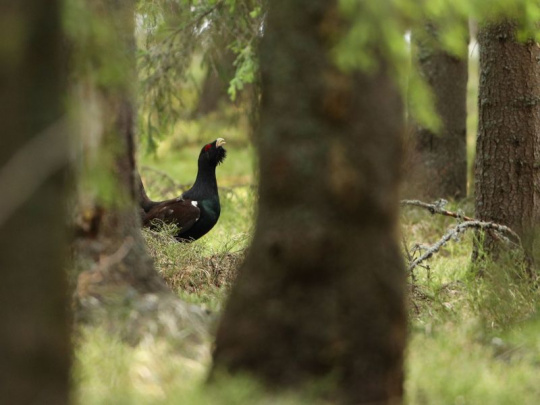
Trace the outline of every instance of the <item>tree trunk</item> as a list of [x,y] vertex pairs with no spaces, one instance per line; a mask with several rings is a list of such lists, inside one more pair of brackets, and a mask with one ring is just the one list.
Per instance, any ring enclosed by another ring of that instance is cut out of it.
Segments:
[[230,81],[234,76],[234,68],[233,64],[235,59],[234,53],[226,48],[227,43],[223,39],[219,41],[224,45],[223,49],[217,50],[214,64],[210,64],[202,86],[198,104],[195,110],[195,115],[200,116],[204,116],[217,110],[222,102],[230,102],[227,90]]
[[64,82],[65,73],[62,68],[60,2],[52,0],[48,2],[21,0],[0,7],[0,33],[4,46],[0,47],[0,93],[2,140],[0,151],[0,186],[2,193],[0,204],[0,267],[2,274],[0,291],[0,404],[67,404],[69,399],[69,375],[71,351],[68,312],[69,305],[65,272],[67,247],[66,210],[68,158],[68,138],[63,124],[65,87]]
[[379,72],[373,75],[340,72],[332,63],[330,53],[336,34],[345,30],[334,2],[308,0],[293,2],[282,0],[271,4],[262,45],[262,121],[258,147],[260,166],[260,196],[256,230],[251,248],[226,306],[216,338],[215,368],[251,372],[272,387],[300,386],[318,379],[335,379],[329,395],[351,403],[397,403],[401,401],[403,376],[402,364],[406,330],[404,300],[404,270],[401,255],[395,240],[396,213],[402,106],[398,92],[387,75],[382,60]]
[[[134,14],[134,1],[103,0],[102,2],[88,2],[89,8],[100,21],[102,30],[107,30],[109,43],[104,46],[109,52],[101,52],[91,59],[93,69],[98,72],[123,72],[103,87],[99,83],[105,78],[93,75],[88,78],[81,78],[80,91],[84,98],[84,108],[88,125],[82,128],[83,157],[84,165],[79,183],[94,185],[89,189],[80,186],[78,197],[78,214],[76,220],[77,236],[74,244],[80,273],[77,278],[75,297],[77,320],[91,321],[110,326],[113,331],[134,342],[149,333],[162,333],[173,339],[191,336],[198,339],[206,334],[205,315],[202,311],[179,300],[172,294],[156,271],[148,254],[142,234],[138,207],[136,203],[139,193],[135,165],[134,126],[135,119],[133,82],[136,84],[133,34]],[[99,182],[88,180],[89,174],[101,173]],[[99,193],[100,186],[106,190]]]
[[433,92],[435,100],[435,106],[441,120],[441,132],[437,134],[418,124],[413,125],[415,150],[409,177],[410,189],[414,190],[415,197],[431,199],[446,198],[466,198],[467,189],[466,121],[467,117],[466,104],[468,69],[468,63],[467,52],[460,58],[456,57],[441,49],[436,28],[428,22],[423,28],[413,32],[413,39],[416,46],[415,56],[422,75]]
[[[77,246],[80,260],[89,260],[97,265],[79,275],[76,296],[81,304],[87,297],[102,298],[117,287],[121,295],[125,294],[124,288],[134,288],[140,293],[166,291],[165,287],[154,269],[153,264],[146,252],[135,203],[138,193],[134,175],[135,171],[134,122],[133,100],[135,92],[133,85],[136,81],[133,37],[134,1],[104,0],[91,8],[96,13],[94,18],[100,18],[108,31],[110,47],[116,50],[116,55],[108,55],[102,62],[108,64],[108,68],[122,70],[123,76],[105,87],[97,86],[93,83],[85,83],[88,87],[85,91],[86,103],[94,106],[99,111],[93,119],[97,122],[95,127],[89,128],[87,133],[82,133],[83,142],[97,145],[98,161],[91,162],[110,175],[113,189],[108,192],[115,195],[88,195],[87,190],[82,190],[83,195],[79,196],[79,209],[84,214],[79,217]],[[87,141],[93,136],[94,142]],[[86,163],[92,159],[86,158]]]
[[[538,102],[540,95],[540,50],[535,42],[519,43],[516,39],[516,25],[509,21],[486,25],[479,31],[480,57],[479,112],[479,124],[476,154],[475,181],[476,196],[475,200],[476,216],[480,219],[504,224],[515,230],[523,239],[526,248],[530,254],[533,245],[535,229],[539,225],[540,205],[540,175],[538,163],[540,156],[540,106]],[[492,251],[492,241],[488,236],[485,248]]]

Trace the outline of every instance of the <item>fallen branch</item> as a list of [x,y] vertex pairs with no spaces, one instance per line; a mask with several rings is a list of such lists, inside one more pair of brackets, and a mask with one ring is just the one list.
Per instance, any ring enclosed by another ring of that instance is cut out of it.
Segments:
[[515,244],[522,247],[520,237],[512,230],[509,227],[491,222],[487,222],[476,220],[467,220],[448,230],[446,234],[438,241],[427,249],[419,258],[415,260],[409,265],[408,270],[411,271],[422,262],[430,258],[436,253],[450,240],[457,237],[466,230],[470,228],[478,229],[491,230],[498,232],[501,237],[508,242],[512,242],[502,234],[508,234],[516,241]]

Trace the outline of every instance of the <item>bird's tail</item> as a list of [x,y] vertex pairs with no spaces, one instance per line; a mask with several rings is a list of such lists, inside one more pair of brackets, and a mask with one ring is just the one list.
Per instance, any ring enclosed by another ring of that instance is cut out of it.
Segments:
[[157,204],[157,203],[151,200],[148,196],[145,189],[140,175],[138,171],[135,172],[136,179],[135,179],[138,185],[139,191],[139,204],[142,209],[146,212],[147,212],[153,207]]

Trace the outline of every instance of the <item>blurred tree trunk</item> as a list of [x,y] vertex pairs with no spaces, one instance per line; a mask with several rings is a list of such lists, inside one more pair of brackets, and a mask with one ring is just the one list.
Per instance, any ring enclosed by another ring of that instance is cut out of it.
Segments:
[[0,33],[4,46],[0,47],[0,93],[2,140],[0,151],[0,185],[2,192],[0,203],[0,268],[3,272],[0,287],[0,404],[67,404],[69,397],[69,377],[71,350],[68,311],[69,305],[65,267],[67,251],[66,211],[68,159],[68,138],[63,122],[65,94],[60,13],[60,2],[54,0],[49,2],[19,0],[0,5]]
[[[83,194],[79,196],[78,236],[76,243],[80,261],[94,263],[92,268],[81,273],[78,277],[76,296],[78,304],[83,305],[91,297],[102,300],[115,293],[123,296],[133,289],[140,293],[165,291],[165,287],[155,270],[152,262],[146,252],[135,202],[138,195],[137,184],[134,180],[135,167],[134,124],[134,114],[133,103],[135,92],[133,85],[136,81],[134,51],[134,1],[103,0],[94,3],[90,8],[108,31],[109,43],[115,54],[109,53],[102,62],[110,69],[122,70],[122,76],[104,86],[86,83],[85,95],[87,104],[94,105],[96,115],[91,118],[94,122],[94,127],[82,129],[89,132],[82,134],[83,142],[94,145],[95,162],[87,162],[92,159],[86,155],[87,164],[99,166],[95,170],[102,170],[109,175],[110,187],[100,195]],[[86,150],[87,155],[93,152]]]
[[[532,252],[535,231],[539,224],[540,206],[540,173],[538,164],[540,153],[540,106],[538,102],[540,95],[540,50],[537,44],[532,41],[521,43],[516,41],[516,24],[510,21],[488,24],[480,29],[478,37],[480,48],[479,121],[475,169],[475,202],[476,216],[480,219],[504,224],[515,230],[522,238],[528,253]],[[493,247],[493,240],[487,236],[485,247],[490,252]]]
[[[93,69],[91,76],[80,80],[79,90],[84,101],[85,121],[88,125],[82,128],[83,164],[78,195],[77,236],[74,244],[79,271],[75,294],[77,320],[103,323],[126,339],[135,342],[147,334],[163,333],[172,339],[201,338],[206,333],[202,311],[179,300],[171,293],[155,269],[142,236],[140,218],[136,201],[139,194],[136,180],[134,132],[135,112],[134,106],[135,82],[134,1],[101,0],[87,3],[93,15],[102,25],[99,39],[107,32],[108,43],[98,43],[101,47],[96,55],[89,55]],[[106,73],[101,78],[93,72]],[[82,187],[88,183],[93,187]]]
[[406,330],[404,299],[405,272],[395,235],[402,107],[399,95],[381,62],[377,74],[343,73],[332,64],[330,54],[334,39],[346,28],[338,16],[335,2],[307,0],[293,2],[282,0],[271,4],[262,47],[262,119],[258,147],[260,166],[260,195],[256,232],[246,260],[226,306],[217,335],[214,357],[216,370],[223,368],[233,372],[250,372],[272,387],[302,386],[323,378],[335,383],[329,394],[350,403],[399,403],[402,395],[403,371],[402,367]]
[[427,23],[420,29],[413,31],[413,39],[415,46],[415,56],[422,75],[432,90],[434,95],[436,109],[441,119],[441,132],[436,134],[421,125],[415,124],[413,140],[415,147],[412,166],[409,170],[408,182],[416,197],[431,199],[446,198],[466,198],[467,190],[466,123],[467,119],[466,103],[468,72],[468,59],[466,51],[461,59],[441,49],[436,27],[432,23]]
[[203,116],[208,114],[217,110],[222,102],[230,102],[228,91],[228,86],[230,81],[234,76],[234,66],[235,56],[233,52],[227,49],[227,45],[223,39],[219,42],[223,44],[222,48],[216,50],[213,64],[209,67],[202,86],[201,92],[195,114],[199,116]]

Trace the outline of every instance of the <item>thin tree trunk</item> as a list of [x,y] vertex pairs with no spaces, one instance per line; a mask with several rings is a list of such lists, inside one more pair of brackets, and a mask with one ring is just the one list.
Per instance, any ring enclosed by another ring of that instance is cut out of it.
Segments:
[[397,403],[401,401],[403,377],[403,351],[405,342],[404,273],[402,258],[395,240],[400,133],[402,129],[400,97],[385,71],[383,62],[379,72],[373,75],[343,73],[332,64],[330,54],[335,35],[345,29],[337,15],[335,2],[309,0],[293,2],[282,0],[271,4],[262,47],[262,120],[258,147],[260,166],[260,197],[256,231],[249,253],[230,296],[217,335],[214,357],[216,369],[250,372],[273,387],[300,386],[323,378],[332,381],[329,395],[351,403]]
[[468,69],[468,63],[467,52],[460,58],[456,57],[441,49],[436,28],[433,24],[427,23],[424,27],[413,32],[413,39],[416,46],[415,56],[422,75],[433,92],[435,100],[435,106],[441,120],[441,132],[436,134],[427,128],[417,124],[413,127],[415,149],[410,170],[411,174],[408,178],[410,189],[414,190],[415,196],[429,199],[448,198],[466,198],[467,189],[466,121],[467,117],[466,104]]
[[[504,224],[515,230],[523,238],[527,251],[531,253],[539,220],[540,210],[540,173],[538,166],[540,155],[540,107],[538,101],[540,97],[540,50],[535,42],[520,43],[516,41],[516,25],[511,20],[498,23],[490,24],[480,29],[478,38],[480,46],[479,123],[476,154],[475,181],[476,196],[475,200],[476,216],[481,219]],[[493,243],[488,234],[485,247],[490,252]]]
[[52,0],[48,2],[21,0],[0,7],[0,33],[4,46],[0,47],[0,126],[2,130],[0,154],[0,185],[3,195],[0,202],[0,268],[3,272],[0,287],[0,404],[67,404],[69,397],[69,376],[71,352],[69,333],[67,282],[65,272],[67,247],[66,216],[68,153],[68,138],[63,124],[64,82],[65,73],[62,68],[60,2]]

